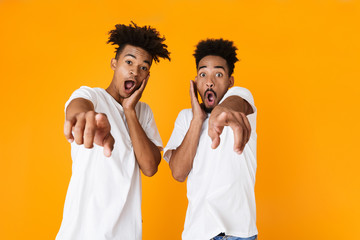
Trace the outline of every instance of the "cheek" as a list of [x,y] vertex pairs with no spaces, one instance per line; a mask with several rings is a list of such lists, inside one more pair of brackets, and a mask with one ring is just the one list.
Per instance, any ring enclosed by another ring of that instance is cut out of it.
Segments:
[[129,73],[129,72],[125,67],[121,67],[119,68],[118,69],[118,74],[119,76],[123,76],[126,77]]
[[218,85],[221,90],[222,91],[226,90],[225,91],[229,88],[230,84],[230,82],[225,80],[222,80],[221,82],[220,80]]
[[140,74],[143,79],[144,79],[148,76],[149,72],[148,70],[146,71],[141,70],[141,74]]
[[228,89],[229,85],[227,83],[225,84],[221,84],[223,85],[219,86],[218,94],[218,98],[221,99],[222,99],[223,95],[224,96]]
[[202,79],[198,78],[198,79],[195,83],[196,86],[198,90],[201,90],[203,87],[204,89],[205,83],[204,79]]
[[140,80],[140,82],[146,78],[147,74],[148,73],[142,72],[141,72],[139,76],[138,80]]
[[206,89],[198,89],[198,92],[201,98],[203,99],[204,95]]

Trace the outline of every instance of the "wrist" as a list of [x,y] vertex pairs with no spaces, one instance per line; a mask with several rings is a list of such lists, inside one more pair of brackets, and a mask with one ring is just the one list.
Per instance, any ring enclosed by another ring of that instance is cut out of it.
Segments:
[[131,108],[123,108],[126,118],[132,117],[135,116],[136,118],[136,113],[135,109]]
[[214,107],[212,111],[212,113],[217,112],[222,112],[227,109],[229,109],[225,106],[222,105],[218,105]]
[[131,104],[132,103],[126,102],[124,101],[122,105],[124,111],[127,112],[131,111],[135,111],[135,105]]
[[203,123],[206,118],[198,117],[193,117],[192,121],[191,119],[191,124],[200,125],[201,127]]

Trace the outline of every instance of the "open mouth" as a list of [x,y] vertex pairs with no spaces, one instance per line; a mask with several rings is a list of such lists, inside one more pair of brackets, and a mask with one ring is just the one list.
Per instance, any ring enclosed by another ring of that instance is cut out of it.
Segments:
[[135,86],[135,81],[130,80],[126,80],[124,84],[125,92],[130,93],[133,89]]
[[210,107],[214,106],[215,105],[216,93],[211,89],[209,89],[205,91],[205,104],[209,106]]

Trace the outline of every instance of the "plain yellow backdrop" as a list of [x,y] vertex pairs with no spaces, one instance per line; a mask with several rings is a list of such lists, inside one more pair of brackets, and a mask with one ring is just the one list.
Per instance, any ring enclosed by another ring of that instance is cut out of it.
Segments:
[[[303,239],[360,239],[359,121],[360,87],[360,2],[350,0],[274,0],[270,1],[230,0],[217,1],[209,0],[110,1],[80,0],[70,1],[0,0],[0,74],[1,86],[0,191],[0,239],[54,239],[60,226],[64,201],[71,173],[70,146],[63,136],[64,104],[73,91],[83,85],[106,88],[112,79],[110,60],[114,55],[114,47],[106,44],[108,33],[117,23],[128,23],[132,20],[141,25],[152,25],[165,35],[172,59],[171,63],[163,61],[151,68],[151,77],[141,100],[151,105],[164,145],[169,140],[177,114],[181,109],[190,107],[189,82],[196,74],[193,50],[198,41],[209,37],[233,40],[238,48],[238,55],[241,60],[235,67],[235,85],[249,88],[253,94],[258,111],[258,166],[256,180],[257,223],[260,240]],[[151,178],[143,177],[143,239],[180,239],[187,205],[186,183],[179,183],[172,179],[167,163],[163,159],[157,174]]]

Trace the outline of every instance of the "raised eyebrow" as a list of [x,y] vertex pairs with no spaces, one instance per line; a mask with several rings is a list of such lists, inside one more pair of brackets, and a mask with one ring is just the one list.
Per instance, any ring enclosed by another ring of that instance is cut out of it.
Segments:
[[203,66],[201,66],[197,69],[199,70],[203,68],[207,68],[207,66],[205,65]]
[[146,63],[150,66],[151,66],[150,62],[146,60],[144,60],[144,63]]
[[225,68],[222,66],[216,66],[213,68],[220,68],[224,70],[225,72]]
[[132,57],[136,59],[136,56],[135,56],[131,54],[127,54],[123,57],[129,56]]

